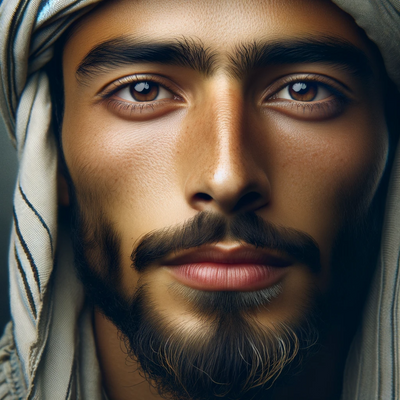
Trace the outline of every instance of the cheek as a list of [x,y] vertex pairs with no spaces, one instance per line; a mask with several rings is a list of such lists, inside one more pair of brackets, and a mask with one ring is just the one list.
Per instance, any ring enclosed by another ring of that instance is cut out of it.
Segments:
[[361,111],[351,113],[352,118],[341,117],[322,123],[296,123],[295,127],[292,121],[282,118],[275,118],[273,124],[276,137],[272,162],[275,166],[275,170],[271,166],[271,184],[274,197],[272,206],[281,218],[280,223],[299,228],[309,233],[323,246],[330,247],[338,230],[346,223],[345,219],[346,211],[365,211],[372,200],[385,167],[388,149],[388,139],[385,123],[382,116],[370,115]]
[[63,128],[63,145],[66,162],[79,198],[83,200],[90,199],[101,205],[105,210],[114,213],[134,208],[136,214],[140,214],[140,210],[159,204],[163,196],[167,196],[174,184],[173,168],[176,149],[175,143],[183,116],[181,112],[177,112],[165,118],[159,119],[150,122],[134,123],[120,119],[109,118],[102,123],[101,114],[86,118],[80,118],[75,112],[73,121],[65,118]]

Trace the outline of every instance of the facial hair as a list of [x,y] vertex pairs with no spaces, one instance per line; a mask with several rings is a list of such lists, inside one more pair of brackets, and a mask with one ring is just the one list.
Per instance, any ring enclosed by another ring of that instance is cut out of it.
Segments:
[[216,398],[239,399],[274,398],[273,384],[285,368],[295,373],[298,362],[304,359],[312,344],[316,343],[318,334],[314,323],[316,308],[310,303],[318,297],[317,292],[309,294],[310,302],[304,310],[303,320],[294,326],[288,323],[276,323],[271,327],[262,326],[254,316],[256,309],[268,307],[271,300],[279,296],[281,289],[279,284],[269,288],[253,292],[238,292],[230,291],[210,292],[192,289],[178,284],[169,286],[170,294],[183,300],[199,323],[193,329],[162,316],[150,294],[149,285],[142,280],[149,266],[171,252],[219,242],[228,239],[262,248],[274,249],[289,254],[307,266],[316,276],[320,271],[319,250],[314,240],[306,234],[292,229],[277,227],[252,213],[240,214],[228,220],[217,214],[205,212],[200,213],[180,226],[171,227],[152,232],[144,236],[132,254],[133,266],[141,275],[133,297],[127,298],[120,290],[120,239],[109,223],[99,219],[95,225],[80,212],[76,202],[74,208],[75,212],[73,235],[76,267],[90,301],[120,330],[130,358],[139,364],[143,376],[154,385],[160,394],[171,399],[209,400]]

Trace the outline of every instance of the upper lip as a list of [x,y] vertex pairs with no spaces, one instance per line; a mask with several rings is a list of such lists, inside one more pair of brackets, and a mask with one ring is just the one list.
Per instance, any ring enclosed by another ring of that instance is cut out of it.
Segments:
[[293,264],[293,260],[286,255],[277,252],[273,250],[256,248],[253,246],[242,245],[226,248],[216,245],[207,245],[182,251],[179,254],[167,257],[161,263],[166,266],[175,266],[187,264],[208,263],[235,264],[256,264],[274,267],[285,267]]

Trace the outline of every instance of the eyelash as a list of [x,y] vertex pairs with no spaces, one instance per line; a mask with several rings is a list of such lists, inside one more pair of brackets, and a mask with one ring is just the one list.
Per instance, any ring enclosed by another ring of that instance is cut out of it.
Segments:
[[[131,76],[123,77],[111,83],[111,87],[107,87],[99,96],[105,101],[107,106],[121,112],[130,112],[130,114],[137,112],[141,113],[146,110],[155,111],[156,107],[170,103],[170,100],[182,102],[182,98],[175,93],[176,89],[171,87],[168,83],[155,75],[147,76],[149,75],[133,75]],[[145,81],[156,83],[167,90],[171,92],[174,97],[173,99],[165,99],[140,103],[129,102],[124,100],[119,100],[112,97],[114,94],[135,83]]]
[[[267,96],[263,96],[262,105],[269,106],[279,105],[281,110],[282,107],[289,108],[299,116],[309,117],[313,114],[316,114],[315,119],[319,117],[331,117],[339,114],[343,110],[344,106],[351,102],[351,98],[342,91],[350,91],[347,87],[333,79],[323,75],[311,74],[298,74],[289,76],[279,80],[279,87],[273,82],[265,92],[273,92]],[[312,83],[316,83],[319,87],[323,87],[332,93],[331,100],[308,101],[293,100],[274,98],[278,93],[292,84],[297,82]]]
[[[280,109],[285,108],[289,108],[300,117],[314,118],[338,115],[346,104],[350,103],[350,98],[344,94],[342,90],[348,90],[340,83],[331,78],[322,75],[312,74],[298,74],[282,78],[272,83],[264,93],[263,99],[261,105],[265,107],[272,107],[279,105]],[[157,107],[178,102],[183,102],[183,98],[175,93],[176,89],[171,87],[165,80],[155,75],[133,75],[118,79],[112,83],[99,95],[108,107],[112,108],[118,112],[132,114],[147,111],[154,112]],[[172,93],[174,99],[165,99],[139,103],[129,102],[113,98],[113,95],[136,82],[141,82],[147,81],[156,83]],[[278,98],[274,99],[275,95],[290,85],[297,82],[313,82],[325,88],[332,93],[332,100],[325,100],[305,102],[304,101],[283,99]],[[268,96],[264,95],[269,92]]]

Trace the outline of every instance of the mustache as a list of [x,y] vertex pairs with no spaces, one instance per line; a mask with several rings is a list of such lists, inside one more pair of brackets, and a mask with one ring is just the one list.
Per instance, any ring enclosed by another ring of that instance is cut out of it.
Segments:
[[269,249],[284,253],[296,259],[299,263],[307,265],[313,273],[317,274],[321,271],[320,252],[318,244],[311,236],[304,232],[291,228],[279,226],[263,219],[253,212],[238,214],[230,218],[208,211],[204,211],[187,220],[183,224],[152,231],[142,237],[131,255],[132,266],[139,272],[144,272],[149,266],[170,254],[204,245],[213,244],[229,239],[241,243],[249,244],[257,248]]

